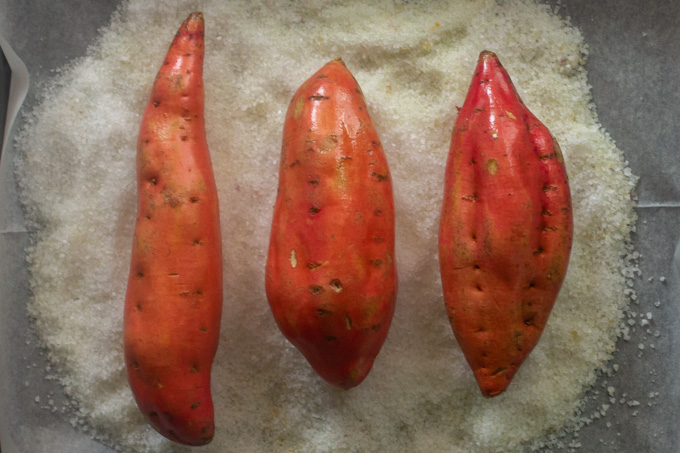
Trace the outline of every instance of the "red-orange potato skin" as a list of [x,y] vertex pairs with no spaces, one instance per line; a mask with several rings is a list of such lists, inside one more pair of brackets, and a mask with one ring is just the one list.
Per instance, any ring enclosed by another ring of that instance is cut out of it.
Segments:
[[371,119],[360,87],[341,59],[328,63],[302,85],[292,99],[285,118],[277,198],[275,203],[265,279],[266,293],[275,319],[284,336],[299,349],[320,376],[332,385],[345,389],[358,385],[367,375],[386,338],[394,312],[397,282],[394,252],[394,210],[390,171],[378,135]]
[[138,201],[130,270],[124,313],[124,344],[128,381],[140,410],[159,433],[176,442],[189,445],[203,445],[210,442],[214,434],[214,411],[210,388],[211,366],[218,344],[222,302],[222,265],[218,199],[204,127],[204,93],[202,77],[204,52],[204,20],[201,13],[192,13],[181,26],[156,77],[138,135],[137,166]]
[[572,242],[572,211],[569,185],[562,153],[548,130],[527,108],[518,95],[510,78],[495,54],[484,50],[480,56],[469,90],[454,127],[445,174],[445,189],[439,236],[439,259],[446,309],[455,336],[474,374],[482,394],[488,397],[500,394],[506,389],[519,367],[538,342],[566,274]]

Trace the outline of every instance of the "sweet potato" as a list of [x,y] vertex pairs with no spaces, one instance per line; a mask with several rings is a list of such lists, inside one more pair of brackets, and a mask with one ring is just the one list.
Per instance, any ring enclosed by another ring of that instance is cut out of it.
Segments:
[[302,85],[293,97],[285,117],[277,199],[275,204],[266,270],[266,292],[271,309],[281,331],[302,353],[320,376],[333,385],[345,389],[358,385],[367,375],[386,338],[394,312],[397,281],[394,253],[394,211],[390,171],[377,133],[369,114],[359,85],[340,58],[328,63]]
[[572,214],[570,192],[563,156],[558,145],[548,130],[527,108],[518,95],[508,75],[495,54],[484,50],[480,56],[469,91],[454,126],[445,175],[445,191],[440,223],[439,242],[440,267],[446,309],[455,336],[473,372],[483,395],[489,397],[504,392],[520,366],[536,345],[548,319],[566,273],[572,242]]
[[205,134],[203,74],[204,44],[204,20],[201,13],[192,13],[180,27],[155,80],[139,131],[137,148],[137,179],[138,205],[124,315],[125,359],[129,383],[139,408],[158,432],[176,442],[189,445],[202,445],[210,442],[214,434],[214,412],[210,388],[211,366],[218,344],[222,302],[222,272],[221,241],[217,193]]

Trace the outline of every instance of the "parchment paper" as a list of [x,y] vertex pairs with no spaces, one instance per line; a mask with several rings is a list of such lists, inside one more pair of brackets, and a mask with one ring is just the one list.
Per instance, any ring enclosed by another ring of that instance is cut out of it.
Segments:
[[[641,275],[635,286],[638,298],[632,309],[638,313],[653,313],[650,331],[659,331],[654,350],[637,348],[649,335],[639,326],[629,341],[620,341],[613,361],[620,370],[607,380],[617,391],[617,399],[625,394],[628,401],[640,401],[639,407],[616,402],[605,417],[582,428],[571,443],[583,452],[680,452],[680,388],[680,311],[677,304],[680,293],[678,271],[673,260],[680,233],[677,220],[680,214],[680,163],[678,145],[680,138],[680,58],[680,3],[673,0],[642,1],[600,0],[554,0],[549,2],[581,29],[590,50],[587,66],[593,97],[601,123],[624,152],[634,173],[640,177],[637,193],[639,221],[633,243],[640,254]],[[45,379],[47,362],[31,332],[25,309],[29,293],[24,249],[29,241],[17,197],[12,165],[13,154],[12,141],[15,125],[0,163],[0,408],[0,439],[4,453],[112,452],[71,426],[68,416],[45,409],[45,402],[35,402],[35,395],[52,394],[55,406],[60,407],[65,398],[57,381]],[[26,65],[32,81],[23,108],[29,111],[35,104],[41,85],[53,75],[52,71],[83,55],[117,6],[118,0],[0,0],[0,33]],[[609,401],[608,391],[599,384],[590,392],[594,397],[590,409]]]

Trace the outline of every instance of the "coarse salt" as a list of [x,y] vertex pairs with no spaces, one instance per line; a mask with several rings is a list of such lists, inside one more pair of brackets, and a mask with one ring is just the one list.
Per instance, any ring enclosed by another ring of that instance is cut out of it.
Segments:
[[[616,146],[597,122],[582,61],[587,52],[580,33],[534,1],[358,2],[286,2],[230,0],[201,2],[206,21],[205,74],[207,136],[218,186],[223,231],[225,300],[222,337],[212,374],[218,436],[202,452],[235,451],[506,451],[558,440],[543,433],[583,425],[577,414],[585,385],[592,384],[614,349],[617,337],[630,338],[622,316],[634,294],[633,281],[639,274],[629,240],[635,217],[630,194],[636,181]],[[122,345],[122,310],[135,214],[135,146],[140,117],[156,72],[190,2],[128,0],[85,57],[59,72],[18,138],[17,168],[22,200],[36,234],[29,253],[33,298],[28,309],[70,396],[79,402],[67,413],[73,427],[89,422],[88,433],[130,452],[171,452],[170,442],[153,432],[137,409],[125,379]],[[284,112],[296,88],[326,62],[340,55],[361,85],[392,170],[397,220],[397,260],[401,282],[391,331],[370,375],[359,387],[345,393],[325,385],[277,330],[264,295],[263,272],[276,184]],[[436,249],[444,167],[457,106],[464,100],[478,54],[485,49],[496,51],[531,111],[546,124],[562,147],[570,179],[576,232],[568,275],[542,338],[505,394],[491,400],[481,397],[443,313]]]

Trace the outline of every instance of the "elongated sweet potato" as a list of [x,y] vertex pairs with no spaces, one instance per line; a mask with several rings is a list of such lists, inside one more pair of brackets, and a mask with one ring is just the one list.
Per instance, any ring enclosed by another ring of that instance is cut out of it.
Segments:
[[266,292],[275,319],[284,335],[300,350],[320,376],[333,385],[346,389],[358,385],[368,374],[386,338],[395,307],[397,280],[394,256],[394,211],[390,172],[381,144],[357,82],[341,60],[337,59],[328,63],[302,85],[293,97],[286,115],[280,163],[279,186],[274,212],[266,270]]
[[201,13],[192,13],[181,26],[156,77],[139,132],[137,158],[138,204],[129,278],[125,304],[124,329],[125,355],[129,383],[139,407],[159,433],[179,443],[200,446],[211,441],[214,433],[214,412],[210,389],[211,366],[218,344],[222,302],[222,272],[221,241],[217,193],[205,134],[204,117],[203,63],[204,53],[204,20]]
[[572,242],[572,214],[570,192],[563,157],[559,147],[548,130],[527,108],[520,99],[508,75],[495,54],[484,50],[481,55],[467,96],[454,127],[445,176],[445,192],[440,224],[439,245],[440,268],[446,307],[453,331],[484,396],[494,396],[505,390],[519,367],[536,345],[547,321],[566,273]]

